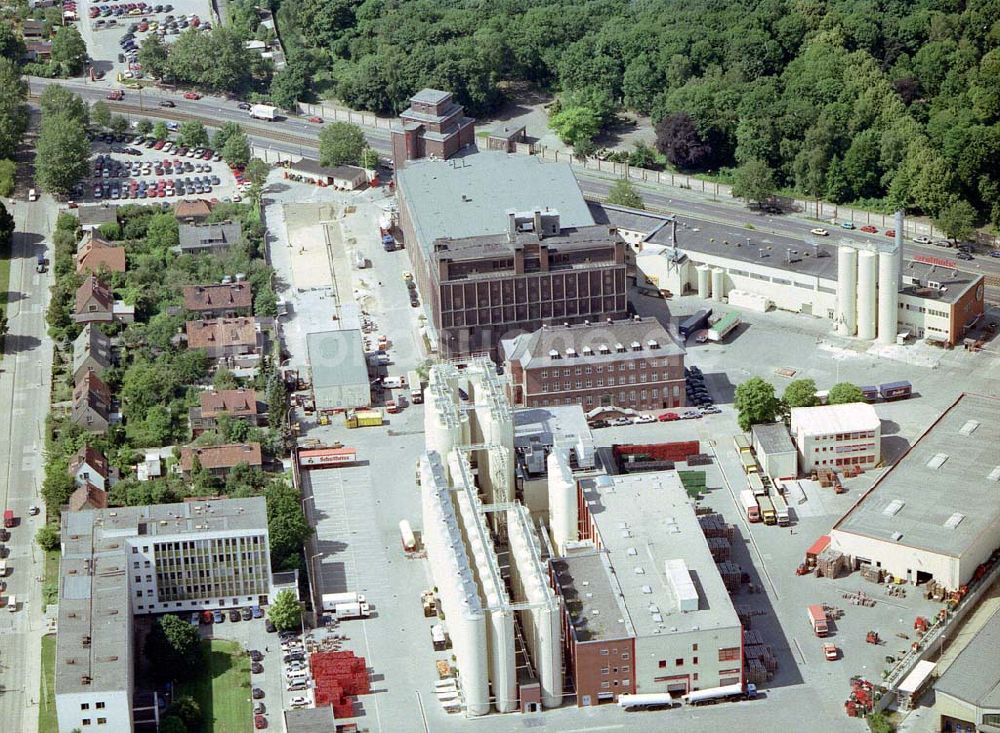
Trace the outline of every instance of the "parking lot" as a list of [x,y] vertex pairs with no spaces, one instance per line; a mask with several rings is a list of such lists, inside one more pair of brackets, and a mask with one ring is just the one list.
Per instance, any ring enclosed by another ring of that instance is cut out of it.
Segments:
[[172,0],[166,4],[151,0],[78,0],[77,9],[80,30],[96,71],[103,73],[108,80],[114,80],[120,72],[126,78],[142,78],[142,72],[127,55],[129,49],[122,47],[121,40],[130,33],[136,49],[148,35],[157,34],[167,43],[172,42],[185,30],[192,28],[210,30],[214,20],[208,0]]
[[161,141],[129,135],[117,136],[106,134],[94,140],[94,152],[90,176],[78,192],[78,200],[87,201],[159,199],[174,201],[181,198],[200,197],[222,201],[241,201],[240,185],[229,168],[219,155],[210,149],[188,149],[167,141]]

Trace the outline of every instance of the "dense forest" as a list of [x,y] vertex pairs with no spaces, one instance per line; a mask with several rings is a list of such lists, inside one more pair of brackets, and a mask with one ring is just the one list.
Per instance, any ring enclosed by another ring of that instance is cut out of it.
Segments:
[[285,45],[309,59],[317,91],[355,107],[389,114],[401,109],[412,92],[426,85],[449,89],[475,115],[487,114],[503,102],[505,94],[528,85],[560,95],[553,117],[565,139],[582,148],[622,110],[648,115],[658,124],[658,147],[676,167],[698,172],[738,166],[752,160],[768,163],[780,184],[836,202],[860,201],[883,209],[898,204],[934,216],[975,216],[977,223],[1000,222],[1000,0],[426,0],[280,0],[279,25]]

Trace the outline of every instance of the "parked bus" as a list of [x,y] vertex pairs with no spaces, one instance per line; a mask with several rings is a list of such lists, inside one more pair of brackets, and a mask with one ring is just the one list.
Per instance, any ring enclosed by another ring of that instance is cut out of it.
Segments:
[[756,499],[763,522],[767,525],[773,525],[777,523],[777,517],[775,509],[770,497],[765,495],[761,496],[757,496]]

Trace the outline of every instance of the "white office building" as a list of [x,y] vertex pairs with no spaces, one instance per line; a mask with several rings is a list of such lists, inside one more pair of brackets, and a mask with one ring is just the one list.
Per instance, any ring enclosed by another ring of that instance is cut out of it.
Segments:
[[271,582],[266,506],[263,496],[72,512],[62,514],[58,636],[56,649],[55,692],[59,730],[65,733],[73,730],[118,732],[132,730],[133,652],[133,614],[196,611],[267,603]]
[[873,407],[865,402],[791,409],[791,431],[797,447],[800,471],[807,474],[815,469],[826,468],[837,470],[850,466],[858,466],[866,470],[876,467],[881,460],[880,445],[881,432],[879,419]]

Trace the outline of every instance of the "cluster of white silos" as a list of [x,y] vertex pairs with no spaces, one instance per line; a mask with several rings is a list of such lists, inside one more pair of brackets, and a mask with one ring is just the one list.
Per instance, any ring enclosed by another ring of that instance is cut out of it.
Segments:
[[896,238],[892,246],[843,243],[838,250],[837,306],[836,325],[838,333],[867,340],[878,339],[879,343],[890,344],[895,341],[898,328],[898,292],[901,285],[902,233],[903,224],[901,212],[896,215]]
[[525,507],[520,506],[507,510],[507,523],[511,557],[511,572],[516,600],[532,605],[528,609],[519,612],[519,618],[524,637],[540,683],[543,707],[555,707],[561,705],[563,684],[561,633],[561,613],[559,599],[547,581],[539,557],[540,544]]
[[725,286],[725,273],[722,268],[712,267],[706,264],[702,264],[695,267],[696,281],[696,292],[699,298],[706,299],[710,299],[721,302],[726,295]]
[[565,555],[566,543],[578,540],[578,511],[576,483],[572,475],[565,452],[554,448],[547,457],[547,475],[550,531],[557,554]]
[[510,712],[517,708],[517,686],[513,620],[513,614],[497,561],[496,552],[480,509],[481,503],[478,497],[466,455],[454,450],[448,459],[457,489],[454,494],[458,508],[459,520],[463,528],[467,551],[471,558],[477,584],[484,598],[488,622],[487,651],[494,702],[499,712]]
[[440,454],[430,452],[421,457],[421,479],[423,538],[432,574],[449,627],[453,650],[459,670],[462,690],[468,715],[484,715],[490,711],[490,702],[487,649],[486,614],[481,603],[477,585],[451,497],[452,492]]

